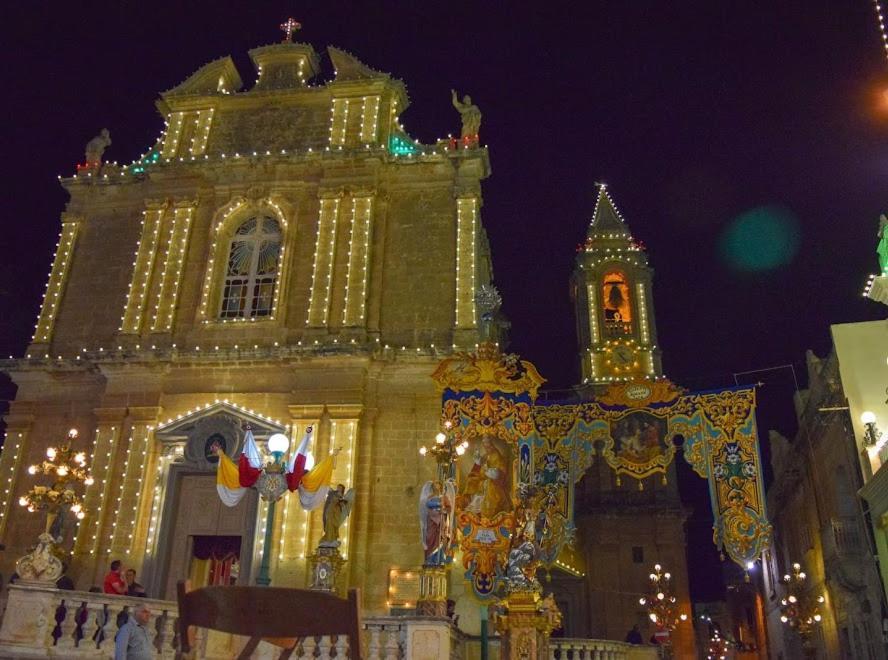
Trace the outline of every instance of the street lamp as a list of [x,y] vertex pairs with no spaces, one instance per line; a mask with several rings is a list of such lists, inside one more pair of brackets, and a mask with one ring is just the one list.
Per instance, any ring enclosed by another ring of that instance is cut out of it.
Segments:
[[806,588],[806,573],[802,571],[799,563],[793,563],[793,574],[784,574],[783,579],[787,593],[785,597],[781,599],[781,622],[797,632],[801,639],[803,648],[810,651],[810,639],[815,627],[823,621],[820,607],[825,601],[824,595],[819,595],[814,599]]
[[261,497],[268,502],[265,532],[262,555],[258,574],[256,578],[256,583],[261,586],[267,586],[271,583],[270,570],[275,513],[275,504],[287,491],[287,486],[283,458],[289,447],[290,441],[284,434],[276,433],[268,437],[267,448],[271,455],[270,459],[265,465],[257,484],[257,489]]
[[653,571],[649,576],[648,594],[639,598],[639,604],[647,607],[649,620],[654,623],[667,639],[664,645],[667,649],[671,647],[672,641],[672,633],[679,623],[687,621],[687,614],[678,612],[677,598],[674,593],[671,573],[663,570],[661,564],[654,564]]
[[91,486],[95,481],[88,471],[86,453],[72,448],[78,434],[77,429],[71,429],[60,446],[47,448],[45,460],[28,468],[29,475],[43,475],[51,479],[51,486],[35,485],[19,499],[19,504],[30,512],[42,511],[46,513],[46,523],[44,531],[38,538],[38,544],[30,553],[20,558],[16,563],[16,571],[20,578],[52,584],[63,574],[63,566],[58,556],[62,554],[56,547],[64,534],[64,512],[69,511],[80,521],[87,515],[83,505],[83,497],[74,490],[77,485]]

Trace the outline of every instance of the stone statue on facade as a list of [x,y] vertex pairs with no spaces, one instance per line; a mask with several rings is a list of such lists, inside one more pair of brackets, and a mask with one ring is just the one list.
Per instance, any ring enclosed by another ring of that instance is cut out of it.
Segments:
[[477,144],[482,116],[482,114],[478,106],[473,104],[470,95],[463,95],[462,103],[458,100],[456,91],[452,89],[452,103],[454,107],[460,114],[462,122],[461,139],[465,144],[472,143]]
[[85,149],[85,161],[87,165],[98,167],[102,164],[103,155],[107,147],[111,145],[110,133],[108,129],[103,128],[100,133],[88,142]]
[[37,545],[31,552],[18,560],[16,564],[16,571],[21,581],[54,585],[64,572],[64,566],[54,551],[56,539],[48,532],[44,532],[39,536]]
[[344,484],[339,484],[336,488],[329,491],[323,508],[323,525],[324,533],[320,541],[320,546],[335,547],[340,546],[339,529],[345,522],[351,510],[355,497],[355,492],[353,488],[346,490]]

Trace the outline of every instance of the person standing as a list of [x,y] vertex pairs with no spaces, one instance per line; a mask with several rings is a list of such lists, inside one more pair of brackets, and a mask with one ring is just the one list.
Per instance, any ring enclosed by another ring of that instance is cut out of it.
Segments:
[[131,568],[125,571],[125,581],[127,585],[127,596],[144,597],[148,596],[147,595],[145,587],[136,581],[136,570]]
[[118,631],[116,639],[114,660],[153,660],[156,655],[156,650],[152,644],[148,632],[147,625],[151,617],[150,609],[145,605],[140,604],[135,607],[133,614],[124,626]]
[[127,585],[121,574],[121,560],[115,560],[111,562],[109,573],[105,576],[103,584],[103,590],[104,594],[122,595],[127,593]]
[[643,638],[640,631],[638,623],[627,633],[625,640],[628,644],[639,645],[643,644]]

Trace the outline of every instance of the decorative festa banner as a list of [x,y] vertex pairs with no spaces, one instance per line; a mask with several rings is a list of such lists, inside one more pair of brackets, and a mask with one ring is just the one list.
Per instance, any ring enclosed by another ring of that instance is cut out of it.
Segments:
[[478,598],[484,600],[498,596],[504,587],[509,541],[515,527],[515,504],[518,484],[528,482],[531,476],[530,439],[533,433],[532,408],[539,387],[544,381],[531,363],[519,360],[516,355],[503,355],[493,344],[485,343],[473,354],[459,353],[443,360],[432,377],[442,389],[442,423],[449,426],[470,446],[456,466],[457,477],[456,512],[466,578]]
[[748,562],[756,560],[770,543],[772,528],[766,516],[763,477],[755,417],[756,400],[754,388],[741,387],[727,390],[691,394],[687,397],[689,414],[674,419],[676,431],[683,434],[685,458],[697,474],[708,479],[714,519],[713,539],[717,547],[745,569]]
[[534,439],[534,476],[538,481],[564,484],[559,495],[569,532],[560,536],[543,559],[548,565],[563,552],[572,535],[573,517],[573,485],[580,479],[599,453],[616,474],[618,486],[625,475],[636,479],[640,490],[644,479],[659,474],[664,481],[677,449],[674,441],[679,435],[684,438],[685,457],[699,475],[709,480],[714,523],[714,542],[736,562],[745,568],[747,562],[759,556],[770,539],[771,527],[767,520],[755,418],[755,392],[747,388],[688,394],[666,379],[613,385],[595,400],[578,404],[538,403],[532,412],[536,431]]

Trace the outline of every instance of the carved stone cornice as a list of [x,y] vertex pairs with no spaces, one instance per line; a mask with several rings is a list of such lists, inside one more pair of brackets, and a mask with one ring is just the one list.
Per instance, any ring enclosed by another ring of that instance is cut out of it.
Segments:
[[130,417],[134,423],[153,423],[158,420],[162,412],[162,408],[158,406],[142,406],[138,407],[129,407],[128,412]]
[[344,420],[359,419],[363,412],[363,404],[358,403],[356,404],[327,404],[326,407],[329,417],[336,420]]
[[105,407],[101,408],[94,408],[93,413],[98,424],[119,423],[126,418],[127,408],[123,407]]
[[324,406],[322,405],[289,405],[287,406],[291,419],[298,420],[304,420],[311,421],[318,420],[322,417],[324,410]]

